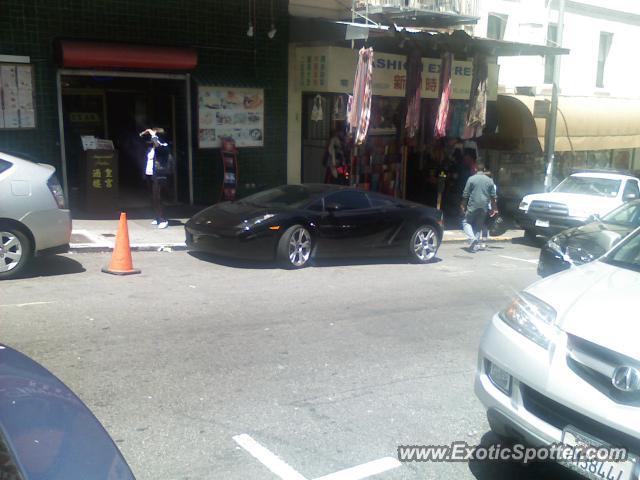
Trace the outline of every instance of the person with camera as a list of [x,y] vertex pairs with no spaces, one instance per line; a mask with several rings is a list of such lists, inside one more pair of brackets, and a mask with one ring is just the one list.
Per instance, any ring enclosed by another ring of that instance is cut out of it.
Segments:
[[167,142],[162,141],[159,135],[164,135],[164,129],[160,128],[149,128],[140,133],[141,137],[148,135],[150,139],[146,154],[145,176],[150,187],[152,204],[155,216],[154,220],[150,223],[160,229],[168,228],[168,220],[165,215],[164,207],[162,198],[167,186],[168,176],[174,174],[174,162],[170,147]]

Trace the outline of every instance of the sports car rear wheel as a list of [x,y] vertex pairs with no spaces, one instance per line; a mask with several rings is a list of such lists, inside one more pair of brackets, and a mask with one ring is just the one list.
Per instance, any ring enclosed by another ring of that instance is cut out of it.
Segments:
[[440,244],[440,240],[437,232],[433,226],[429,225],[422,225],[417,227],[410,239],[409,249],[409,253],[412,260],[418,263],[427,263],[433,260],[436,254]]
[[294,225],[285,231],[279,241],[278,248],[278,261],[286,268],[301,268],[307,265],[311,256],[312,244],[312,238],[310,232],[304,227],[300,225]]

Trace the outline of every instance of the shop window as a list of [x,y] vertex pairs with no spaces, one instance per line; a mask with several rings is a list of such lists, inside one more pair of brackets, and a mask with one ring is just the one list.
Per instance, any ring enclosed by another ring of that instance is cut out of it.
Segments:
[[[552,83],[553,79],[555,63],[555,55],[546,55],[545,60],[544,83]],[[557,37],[558,31],[557,24],[549,23],[547,30],[547,38],[546,45],[552,47],[557,47]]]
[[591,169],[609,169],[611,164],[611,150],[603,150],[601,151],[592,151],[588,152],[587,168]]
[[487,32],[487,38],[499,40],[503,40],[507,24],[508,16],[504,14],[494,13],[489,13],[488,17]]
[[334,203],[339,205],[341,210],[348,210],[365,209],[370,208],[370,204],[366,195],[362,192],[349,190],[335,193],[325,197],[325,205],[334,204]]
[[604,75],[606,63],[611,46],[612,42],[613,33],[605,32],[600,32],[600,36],[598,57],[597,74],[596,83],[596,87],[600,88],[604,88]]
[[615,150],[613,156],[613,162],[612,167],[616,170],[629,170],[631,166],[631,161],[633,150],[629,149],[624,150]]

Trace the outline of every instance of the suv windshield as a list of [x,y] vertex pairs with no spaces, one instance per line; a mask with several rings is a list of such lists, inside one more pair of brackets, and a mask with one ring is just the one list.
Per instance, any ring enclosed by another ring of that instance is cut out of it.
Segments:
[[241,202],[264,206],[299,207],[303,205],[312,198],[312,193],[308,188],[297,185],[287,185],[275,188],[254,194],[243,199]]
[[569,176],[552,191],[556,192],[577,194],[594,195],[606,197],[616,197],[620,188],[621,180],[608,179],[604,178]]
[[617,248],[608,254],[603,260],[606,263],[623,268],[629,269],[640,273],[640,228],[626,241]]

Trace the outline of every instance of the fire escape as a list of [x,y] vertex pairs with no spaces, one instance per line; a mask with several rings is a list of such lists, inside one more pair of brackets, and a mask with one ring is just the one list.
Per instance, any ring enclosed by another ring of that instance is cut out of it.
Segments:
[[352,22],[364,23],[373,26],[394,24],[402,27],[430,30],[449,29],[457,29],[476,24],[478,20],[479,0],[352,0]]

